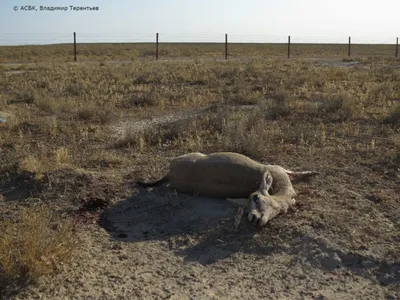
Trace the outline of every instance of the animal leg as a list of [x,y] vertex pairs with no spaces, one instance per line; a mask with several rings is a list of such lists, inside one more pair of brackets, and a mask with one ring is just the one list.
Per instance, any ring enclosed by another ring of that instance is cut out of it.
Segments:
[[317,175],[319,175],[319,172],[313,171],[302,171],[294,172],[296,171],[285,170],[291,181],[294,183],[300,182],[307,179],[308,178]]
[[296,212],[299,210],[295,207],[296,201],[294,197],[291,201],[290,208],[295,212]]

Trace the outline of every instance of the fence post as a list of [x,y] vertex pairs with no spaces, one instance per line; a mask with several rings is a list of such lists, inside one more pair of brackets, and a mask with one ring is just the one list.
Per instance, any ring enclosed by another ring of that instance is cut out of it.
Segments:
[[291,38],[292,37],[288,36],[288,60],[290,57],[290,50]]
[[396,48],[395,55],[397,59],[398,56],[398,42],[399,38],[397,36],[396,41]]
[[352,56],[351,55],[351,37],[349,37],[348,48],[348,57]]
[[229,35],[225,34],[225,60],[227,60],[228,56],[228,36]]
[[76,32],[73,33],[74,43],[74,59],[75,63],[77,61],[77,57],[76,44]]
[[156,33],[156,60],[158,60],[159,54],[159,33]]

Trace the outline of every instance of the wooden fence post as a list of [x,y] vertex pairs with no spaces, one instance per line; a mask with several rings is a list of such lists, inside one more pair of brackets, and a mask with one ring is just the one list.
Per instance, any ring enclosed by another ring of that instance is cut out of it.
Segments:
[[74,59],[75,63],[77,61],[77,57],[76,44],[76,32],[73,33],[74,43]]
[[291,38],[292,37],[288,36],[288,60],[290,57],[290,52]]
[[228,36],[229,35],[225,34],[225,60],[227,60],[228,56]]
[[396,41],[396,48],[395,55],[397,59],[398,56],[398,42],[399,38],[397,36]]
[[351,37],[349,37],[348,48],[348,57],[352,56],[351,55]]
[[159,33],[156,33],[156,60],[158,60],[159,54]]

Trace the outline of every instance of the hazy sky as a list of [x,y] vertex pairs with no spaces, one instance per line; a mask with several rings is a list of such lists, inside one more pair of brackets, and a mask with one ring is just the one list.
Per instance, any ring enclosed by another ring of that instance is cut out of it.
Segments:
[[[121,0],[117,1],[101,0],[36,1],[32,0],[0,0],[0,44],[23,44],[72,42],[72,32],[76,31],[78,40],[82,42],[121,41],[121,42],[154,41],[156,31],[160,33],[160,41],[212,42],[224,40],[224,34],[228,33],[229,41],[258,42],[284,42],[290,34],[293,42],[346,42],[350,35],[353,42],[377,43],[381,42],[394,43],[396,37],[400,35],[400,0],[296,0],[147,0]],[[72,11],[69,6],[99,6],[99,11]],[[68,11],[40,11],[40,6],[68,6]],[[37,11],[23,11],[19,8],[24,5],[36,6]],[[13,10],[15,6],[19,7],[17,11]]]

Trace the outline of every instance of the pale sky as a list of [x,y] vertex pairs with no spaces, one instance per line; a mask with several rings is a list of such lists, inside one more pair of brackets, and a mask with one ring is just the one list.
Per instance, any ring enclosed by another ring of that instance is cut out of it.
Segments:
[[[48,0],[0,0],[0,44],[35,44],[72,42],[72,32],[77,32],[78,42],[154,42],[156,32],[160,32],[160,42],[223,42],[225,32],[230,42],[285,42],[289,34],[293,43],[300,42],[347,42],[349,35],[354,43],[395,43],[396,37],[400,36],[400,0],[273,0],[129,0],[112,1],[108,0],[70,0],[66,1]],[[99,11],[72,11],[69,6],[99,6]],[[40,11],[40,6],[68,6],[68,11]],[[37,10],[29,11],[20,10],[23,5],[35,5]],[[19,10],[13,10],[16,5]]]

